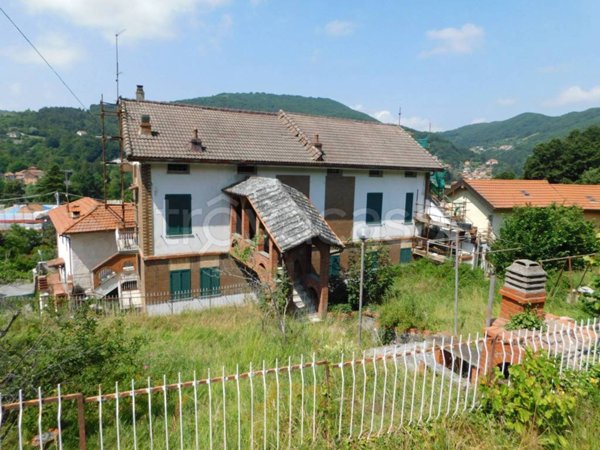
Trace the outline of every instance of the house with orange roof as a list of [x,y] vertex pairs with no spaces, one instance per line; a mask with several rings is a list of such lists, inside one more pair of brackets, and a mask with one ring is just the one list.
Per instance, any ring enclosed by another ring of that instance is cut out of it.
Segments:
[[600,185],[551,184],[546,180],[535,180],[463,179],[452,186],[446,194],[454,209],[462,212],[464,222],[468,223],[477,228],[479,234],[483,241],[492,240],[497,237],[505,217],[512,212],[513,208],[526,206],[539,207],[547,207],[553,204],[569,206],[577,206],[583,209],[586,218],[595,221],[600,226]]
[[71,295],[81,295],[99,297],[116,297],[128,299],[134,298],[133,305],[139,304],[138,272],[137,254],[138,250],[135,222],[135,209],[131,203],[106,203],[85,197],[60,206],[49,212],[49,217],[56,231],[58,257],[53,263],[59,270],[61,286],[49,286],[50,292],[63,290]]

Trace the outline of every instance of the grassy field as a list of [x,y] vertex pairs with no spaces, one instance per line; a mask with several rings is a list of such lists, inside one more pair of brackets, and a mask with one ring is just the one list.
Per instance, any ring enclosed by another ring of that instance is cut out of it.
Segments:
[[[425,315],[424,325],[426,329],[436,332],[452,333],[454,324],[454,268],[451,264],[439,265],[426,260],[421,260],[400,267],[393,289],[394,294],[386,302],[406,302],[412,299],[421,308],[419,312]],[[480,270],[472,270],[464,264],[460,269],[459,278],[459,333],[464,335],[482,332],[485,322],[489,288],[489,281]],[[577,304],[570,304],[566,302],[571,282],[577,285],[583,276],[580,272],[570,276],[566,275],[562,276],[553,295],[546,304],[545,311],[556,315],[584,319],[588,317]],[[498,292],[504,281],[499,277],[496,281],[493,317],[498,317],[500,305],[500,296]],[[547,285],[548,290],[554,290],[558,277],[558,273],[550,273]],[[591,273],[587,273],[583,284],[591,278]]]

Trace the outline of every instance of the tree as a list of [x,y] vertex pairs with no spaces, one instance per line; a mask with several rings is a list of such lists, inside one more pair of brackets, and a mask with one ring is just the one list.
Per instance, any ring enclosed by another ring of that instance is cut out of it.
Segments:
[[525,164],[524,173],[524,179],[546,179],[552,183],[577,182],[588,169],[600,167],[600,126],[593,126],[583,131],[572,131],[565,139],[553,139],[548,142],[537,145]]
[[[36,193],[41,194],[48,194],[47,198],[52,200],[54,192],[60,192],[65,190],[65,184],[64,175],[58,165],[54,164],[42,177],[37,184],[35,189]],[[47,199],[44,196],[43,199]]]
[[507,180],[516,179],[516,174],[511,170],[505,170],[493,176],[494,179],[500,179]]
[[600,184],[600,167],[596,167],[587,170],[582,174],[579,180],[580,183],[585,184]]
[[[514,209],[512,214],[506,218],[500,230],[499,237],[492,245],[492,251],[503,250],[492,254],[491,259],[497,270],[501,272],[516,259],[524,258],[536,261],[562,257],[594,253],[600,250],[600,241],[596,237],[593,222],[585,220],[582,209],[574,206],[570,207],[553,205],[545,208],[527,207]],[[562,267],[565,261],[544,262],[544,267]],[[579,264],[580,260],[574,260],[573,264]]]

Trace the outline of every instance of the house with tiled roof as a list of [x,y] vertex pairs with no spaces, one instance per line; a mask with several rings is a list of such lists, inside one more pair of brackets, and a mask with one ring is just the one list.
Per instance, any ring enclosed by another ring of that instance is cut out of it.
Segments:
[[[346,264],[347,256],[364,232],[370,239],[388,244],[393,262],[410,259],[416,228],[413,217],[419,205],[423,205],[427,196],[430,172],[442,169],[442,165],[399,126],[378,123],[284,112],[268,113],[146,101],[140,87],[135,100],[119,100],[123,152],[133,171],[133,188],[138,219],[141,286],[143,293],[165,292],[172,298],[179,298],[182,292],[215,293],[216,287],[240,282],[249,271],[261,279],[270,280],[284,267],[294,280],[294,297],[302,290],[317,311],[326,311],[329,273]],[[237,257],[239,250],[250,246],[253,250],[250,261]]]
[[461,211],[464,221],[469,223],[476,227],[480,233],[492,239],[497,237],[505,217],[516,207],[530,206],[535,207],[546,207],[553,204],[569,206],[577,206],[583,209],[584,214],[587,219],[594,220],[600,225],[600,185],[564,184],[552,184],[545,180],[505,180],[493,179],[483,180],[463,179],[452,186],[446,194],[456,211]]
[[58,276],[52,277],[53,283],[48,288],[50,295],[55,291],[77,296],[135,298],[130,304],[139,304],[138,271],[137,255],[138,251],[134,205],[130,203],[107,203],[85,197],[54,208],[48,215],[56,231],[58,257],[47,265],[57,269]]

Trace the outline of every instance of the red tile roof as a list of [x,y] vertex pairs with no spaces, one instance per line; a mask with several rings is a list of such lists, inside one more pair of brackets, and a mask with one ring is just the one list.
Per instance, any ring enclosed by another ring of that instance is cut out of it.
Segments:
[[[62,205],[50,211],[49,216],[55,228],[59,234],[68,234],[101,231],[109,231],[121,227],[131,228],[135,226],[135,209],[133,204],[127,202],[123,205],[105,204],[90,198],[85,197],[67,205]],[[79,217],[73,217],[73,210],[79,210]],[[125,217],[123,221],[123,210]]]
[[463,187],[473,191],[494,209],[510,209],[523,206],[546,207],[554,203],[559,205],[578,206],[586,210],[600,210],[600,185],[551,184],[546,180],[520,180],[475,179],[471,180],[463,180],[451,189],[450,194]]

